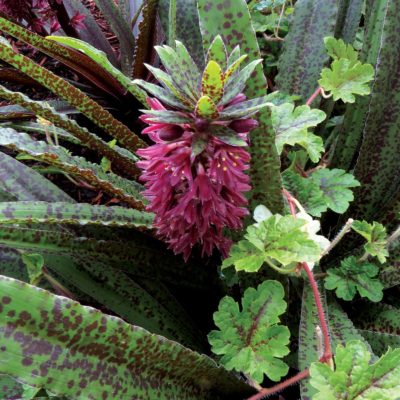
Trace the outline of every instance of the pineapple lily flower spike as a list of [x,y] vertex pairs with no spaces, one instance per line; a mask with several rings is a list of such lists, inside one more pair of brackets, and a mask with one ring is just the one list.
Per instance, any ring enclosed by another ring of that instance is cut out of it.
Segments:
[[147,210],[155,213],[154,225],[160,238],[167,242],[176,254],[182,253],[186,261],[194,245],[198,243],[202,246],[202,254],[211,255],[215,247],[226,257],[232,242],[222,234],[224,228],[241,229],[243,217],[248,214],[244,193],[250,190],[249,178],[245,171],[249,166],[250,156],[246,149],[248,145],[248,133],[257,126],[257,121],[250,117],[267,104],[266,96],[248,100],[243,93],[248,79],[261,60],[253,61],[240,70],[239,66],[246,59],[237,46],[228,57],[222,38],[218,35],[211,44],[206,56],[206,66],[202,74],[183,44],[177,41],[175,50],[167,46],[157,46],[156,50],[165,68],[166,72],[148,65],[147,67],[162,85],[158,86],[141,80],[134,81],[154,97],[146,99],[150,107],[141,118],[148,126],[142,133],[147,134],[155,144],[145,149],[141,149],[136,153],[143,159],[137,163],[143,171],[141,178],[146,188],[144,195],[149,202]]

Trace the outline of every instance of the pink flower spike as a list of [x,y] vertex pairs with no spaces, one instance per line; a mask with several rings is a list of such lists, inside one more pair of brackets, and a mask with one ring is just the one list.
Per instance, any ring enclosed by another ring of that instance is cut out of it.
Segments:
[[70,20],[69,24],[76,29],[81,29],[85,28],[85,26],[83,22],[85,20],[86,16],[77,12],[76,12],[72,18]]

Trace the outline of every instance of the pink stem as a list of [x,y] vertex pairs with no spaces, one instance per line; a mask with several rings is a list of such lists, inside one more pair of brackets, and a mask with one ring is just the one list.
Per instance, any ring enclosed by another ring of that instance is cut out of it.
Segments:
[[312,103],[321,92],[321,87],[318,87],[315,91],[306,102],[306,105],[310,106]]

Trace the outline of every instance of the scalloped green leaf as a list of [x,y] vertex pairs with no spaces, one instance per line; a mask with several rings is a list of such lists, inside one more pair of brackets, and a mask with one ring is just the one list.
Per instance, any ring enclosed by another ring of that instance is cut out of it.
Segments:
[[317,162],[320,158],[324,150],[322,138],[308,132],[308,128],[315,127],[326,118],[326,114],[322,110],[312,109],[306,105],[299,106],[295,108],[294,104],[289,103],[285,103],[271,108],[271,116],[273,128],[276,136],[275,140],[278,153],[281,153],[285,144],[292,145],[298,144],[305,148],[313,162]]
[[[106,315],[92,308],[83,306],[78,303],[10,278],[0,277],[1,306],[1,314],[9,317],[0,319],[2,351],[0,362],[0,372],[18,376],[20,380],[36,387],[42,387],[58,395],[64,395],[89,399],[113,399],[124,396],[150,398],[177,397],[183,399],[207,399],[232,395],[240,393],[244,396],[250,392],[247,387],[207,357],[189,350],[175,342],[153,334],[139,327],[130,325],[118,318]],[[41,343],[40,347],[32,347],[32,342]],[[198,384],[207,380],[207,385]]]
[[371,224],[366,221],[354,221],[351,228],[367,240],[367,242],[364,246],[365,251],[373,257],[377,257],[380,263],[384,263],[389,255],[387,248],[387,237],[386,228],[381,224],[375,221]]
[[241,310],[233,298],[226,296],[220,302],[218,311],[214,313],[214,321],[219,330],[210,331],[208,338],[213,352],[218,355],[222,355],[220,362],[229,370],[233,369],[247,373],[257,382],[262,382],[265,374],[273,381],[278,381],[287,374],[289,368],[280,358],[290,353],[288,348],[290,333],[289,329],[285,326],[280,325],[280,316],[286,309],[286,303],[284,299],[284,290],[281,284],[277,281],[268,280],[259,285],[256,289],[250,287],[244,292]]
[[347,44],[341,39],[337,39],[331,36],[329,37],[325,37],[324,40],[325,46],[329,56],[335,60],[343,58],[347,59],[353,63],[356,63],[358,59],[358,53],[356,52],[351,44]]
[[355,99],[355,95],[369,95],[371,90],[368,84],[374,77],[374,69],[372,65],[368,64],[363,64],[346,59],[341,58],[332,62],[330,69],[324,68],[321,73],[321,79],[317,80],[320,85],[328,94],[332,94],[334,100],[336,101],[340,99],[345,102],[354,103]]
[[376,265],[363,261],[359,261],[355,256],[351,256],[344,259],[341,263],[339,267],[328,269],[325,279],[325,288],[329,290],[335,290],[336,296],[344,300],[349,301],[353,299],[357,292],[359,293],[361,297],[365,297],[374,302],[378,302],[382,300],[383,296],[383,285],[377,278],[379,269]]
[[340,399],[355,400],[371,400],[375,399],[384,400],[392,400],[398,397],[400,386],[400,349],[390,350],[374,363],[370,365],[371,354],[365,344],[360,341],[350,341],[344,346],[338,344],[335,354],[335,363],[336,367],[334,371],[326,364],[322,363],[313,363],[310,368],[310,373],[311,377],[310,381],[311,385],[317,389],[317,394],[313,395],[313,400],[336,400]]

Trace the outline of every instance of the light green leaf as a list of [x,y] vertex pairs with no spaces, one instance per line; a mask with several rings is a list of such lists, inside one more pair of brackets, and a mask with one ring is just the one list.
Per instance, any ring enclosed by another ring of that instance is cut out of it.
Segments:
[[220,362],[229,370],[233,369],[247,373],[257,382],[262,382],[265,373],[272,381],[279,381],[281,377],[286,375],[289,367],[279,359],[289,353],[288,347],[290,334],[289,328],[281,325],[279,316],[286,310],[286,303],[284,299],[284,290],[281,284],[277,281],[268,280],[259,285],[257,289],[249,288],[244,292],[241,311],[233,298],[226,296],[220,302],[218,311],[214,313],[214,321],[219,329],[209,332],[208,339],[214,353],[222,356]]
[[217,63],[224,70],[226,69],[227,65],[227,57],[228,59],[226,48],[224,43],[223,40],[220,35],[217,35],[211,44],[208,50],[206,58],[206,64],[210,63],[209,62],[209,61],[213,61]]
[[205,96],[200,97],[196,105],[196,111],[195,109],[196,115],[197,117],[207,119],[214,119],[218,118],[219,114],[217,107],[213,101],[209,96],[203,95]]
[[214,61],[209,61],[204,71],[202,78],[202,95],[207,96],[211,98],[216,105],[221,98],[223,94],[224,88],[224,83],[223,72],[220,65]]
[[313,400],[394,400],[399,398],[400,388],[400,349],[390,350],[374,363],[370,365],[371,355],[365,344],[357,340],[351,340],[346,346],[338,345],[336,349],[335,358],[335,363],[336,367],[334,371],[326,364],[318,362],[311,365],[310,372],[311,377],[310,384],[318,390],[318,393],[313,396]]
[[318,261],[320,254],[320,247],[311,239],[306,231],[307,221],[289,215],[285,216],[275,215],[266,220],[248,227],[245,239],[234,245],[231,251],[231,256],[224,261],[222,267],[224,268],[234,264],[237,271],[256,272],[262,265],[262,260],[271,262],[271,258],[284,266],[300,262],[313,262]]
[[336,59],[331,65],[331,68],[324,68],[321,73],[321,78],[318,82],[325,92],[331,92],[335,101],[340,99],[345,102],[352,103],[356,100],[354,95],[368,95],[370,92],[370,88],[367,83],[373,79],[374,73],[374,68],[369,64],[362,64],[358,62],[355,63],[347,59]]
[[22,261],[23,261],[27,268],[30,283],[37,286],[39,282],[43,275],[42,270],[44,263],[44,259],[41,254],[33,253],[23,253],[21,257]]
[[312,109],[306,105],[295,107],[293,104],[285,103],[271,108],[271,115],[273,127],[276,137],[276,146],[279,154],[281,153],[285,144],[293,145],[298,144],[305,148],[313,162],[317,162],[324,151],[323,141],[320,137],[308,132],[308,128],[316,126],[326,118],[326,114],[322,110]]
[[325,46],[330,57],[335,60],[345,58],[343,59],[347,59],[352,63],[357,63],[358,53],[354,49],[351,44],[346,44],[342,39],[338,39],[331,37],[325,37],[324,40]]
[[371,224],[366,221],[354,221],[352,226],[353,230],[357,232],[367,240],[367,242],[364,246],[365,251],[372,256],[377,257],[380,263],[384,263],[389,255],[387,248],[387,237],[386,228],[381,224],[375,221]]
[[358,291],[361,297],[366,297],[370,300],[376,302],[382,300],[384,286],[376,277],[380,269],[376,265],[366,262],[359,262],[356,257],[352,256],[343,260],[338,268],[332,268],[327,271],[327,276],[325,279],[325,289],[332,290],[336,289],[335,292],[338,297],[348,301],[352,300]]

